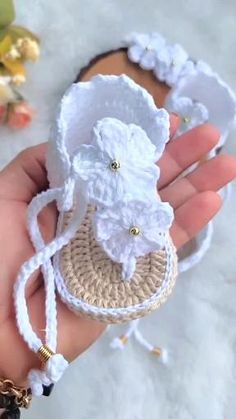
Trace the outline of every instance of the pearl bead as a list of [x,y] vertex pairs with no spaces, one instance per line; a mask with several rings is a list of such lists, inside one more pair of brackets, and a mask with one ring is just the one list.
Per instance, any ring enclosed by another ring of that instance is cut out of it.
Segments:
[[140,234],[140,230],[139,227],[135,226],[132,226],[129,230],[130,235],[137,236]]
[[182,118],[183,123],[187,124],[188,123],[191,121],[191,118],[187,116],[186,116]]
[[120,162],[115,159],[113,160],[112,160],[110,164],[110,168],[112,171],[116,171],[120,169],[121,165],[120,166]]

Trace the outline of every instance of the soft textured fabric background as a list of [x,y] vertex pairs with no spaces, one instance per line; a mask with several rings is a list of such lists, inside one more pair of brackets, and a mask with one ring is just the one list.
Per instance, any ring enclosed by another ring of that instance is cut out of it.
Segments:
[[[130,342],[124,352],[111,352],[108,343],[117,330],[112,328],[99,342],[72,365],[49,399],[34,401],[32,409],[22,415],[26,418],[43,419],[59,418],[103,419],[235,419],[236,404],[235,391],[236,377],[235,366],[236,334],[235,330],[236,312],[236,262],[235,258],[236,234],[236,201],[234,184],[231,198],[217,218],[213,245],[201,264],[179,279],[175,292],[167,304],[156,313],[143,321],[146,336],[158,344],[168,347],[171,352],[171,362],[167,368],[159,364],[156,358],[149,356],[139,347]],[[37,0],[31,1],[17,0],[17,21],[36,31],[42,39],[42,54],[39,64],[28,68],[28,81],[23,91],[37,110],[37,117],[28,130],[13,134],[1,128],[0,155],[0,166],[6,164],[14,155],[27,146],[46,140],[57,103],[66,88],[73,80],[78,71],[93,55],[118,45],[125,34],[132,30],[143,31],[158,30],[172,41],[178,41],[183,44],[193,57],[202,58],[212,65],[236,90],[236,62],[235,58],[236,36],[235,26],[236,4],[234,0],[166,0],[79,0],[55,1]],[[227,147],[230,152],[236,153],[235,135],[232,135]]]

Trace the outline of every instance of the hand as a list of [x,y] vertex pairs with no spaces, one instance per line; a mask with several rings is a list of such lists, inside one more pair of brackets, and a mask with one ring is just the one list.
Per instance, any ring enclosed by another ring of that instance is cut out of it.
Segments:
[[[27,205],[36,194],[48,187],[45,166],[45,154],[47,145],[43,144],[26,150],[16,157],[0,174],[0,264],[1,268],[0,297],[0,376],[13,379],[17,384],[25,384],[27,375],[30,368],[40,366],[36,355],[30,351],[18,333],[16,326],[12,295],[13,287],[19,268],[34,252],[26,227],[26,219]],[[175,210],[175,221],[170,233],[177,248],[181,247],[201,230],[217,212],[221,205],[221,199],[217,192],[223,186],[236,177],[236,159],[230,156],[221,155],[201,165],[193,172],[181,178],[180,174],[193,163],[199,160],[216,145],[219,135],[215,128],[209,125],[204,125],[188,132],[177,139],[168,143],[164,155],[158,163],[161,169],[161,176],[158,187],[163,201],[169,201]],[[93,342],[97,339],[105,328],[104,324],[74,315],[58,298],[58,351],[71,361],[80,354]],[[43,339],[45,323],[44,312],[44,295],[41,272],[37,272],[29,282],[26,293],[30,316],[34,329]],[[51,240],[55,231],[57,215],[55,206],[51,205],[47,207],[39,218],[40,227],[46,241]],[[172,116],[172,124],[171,135],[173,136],[178,124],[178,118]]]

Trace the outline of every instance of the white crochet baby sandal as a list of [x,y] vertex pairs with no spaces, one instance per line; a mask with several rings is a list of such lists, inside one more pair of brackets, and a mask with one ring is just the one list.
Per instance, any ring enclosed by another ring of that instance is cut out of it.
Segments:
[[[169,135],[169,116],[165,110],[157,109],[150,95],[126,76],[97,76],[89,82],[83,82],[73,85],[65,95],[63,99],[57,123],[60,133],[55,135],[56,141],[51,141],[51,149],[48,156],[48,174],[51,187],[63,187],[71,174],[74,184],[69,188],[75,189],[73,209],[61,213],[58,225],[58,235],[71,225],[74,218],[76,223],[81,219],[74,237],[54,258],[55,277],[58,291],[63,301],[75,311],[82,312],[91,317],[112,323],[122,322],[135,319],[157,308],[167,297],[174,285],[176,274],[176,257],[168,231],[174,218],[172,208],[166,203],[161,203],[156,191],[156,186],[159,176],[159,169],[154,163],[160,158]],[[68,210],[72,202],[67,203],[64,196],[62,206]],[[61,121],[67,121],[65,125],[61,127]],[[80,203],[85,200],[84,206]]]
[[[169,115],[166,110],[157,108],[151,95],[127,76],[106,76],[98,75],[88,82],[80,82],[72,85],[63,97],[49,144],[47,167],[50,189],[33,198],[28,211],[28,228],[37,254],[22,266],[15,287],[15,300],[18,328],[28,345],[44,362],[43,370],[31,370],[28,377],[33,394],[41,396],[43,387],[57,381],[67,366],[67,362],[62,355],[56,354],[57,340],[55,285],[60,296],[67,306],[75,312],[109,323],[125,322],[144,316],[161,305],[172,291],[177,276],[177,257],[169,232],[174,216],[171,205],[161,201],[156,188],[161,171],[156,164],[163,152],[169,137]],[[40,267],[44,277],[46,296],[46,339],[44,344],[32,329],[25,299],[25,286],[32,273]],[[52,201],[56,201],[59,213],[56,237],[52,242],[45,244],[38,227],[37,218],[40,211]]]
[[[152,311],[164,302],[173,289],[177,273],[177,256],[169,234],[174,217],[173,210],[169,204],[160,200],[156,187],[160,175],[157,163],[162,154],[169,137],[169,111],[178,113],[182,120],[175,139],[182,133],[205,122],[210,122],[217,126],[221,134],[220,142],[208,158],[219,152],[235,122],[236,99],[229,87],[205,63],[193,61],[179,44],[171,45],[159,34],[130,34],[121,48],[97,57],[79,74],[78,81],[69,88],[62,99],[55,124],[51,134],[47,159],[47,168],[50,188],[33,199],[28,210],[28,228],[36,254],[21,267],[15,286],[15,301],[17,324],[21,334],[31,350],[38,354],[43,363],[42,370],[31,370],[28,376],[29,384],[34,395],[41,395],[44,387],[59,380],[68,365],[62,354],[57,354],[57,315],[55,291],[69,308],[79,315],[84,315],[109,323],[119,323],[133,320],[123,336],[114,340],[111,346],[122,349],[128,338],[133,334],[137,341],[149,350],[165,360],[164,351],[153,346],[144,339],[137,327],[138,319]],[[45,343],[40,339],[32,328],[25,298],[25,287],[32,273],[39,267],[43,273],[46,296],[45,314],[46,320],[46,329]],[[199,261],[209,246],[212,233],[212,222],[192,242],[180,250],[178,271],[186,270]],[[51,201],[56,201],[59,214],[56,235],[52,242],[45,244],[38,226],[37,217],[41,210]]]
[[[130,33],[122,43],[122,49],[119,44],[112,50],[93,58],[86,68],[81,70],[77,80],[88,80],[97,73],[108,74],[120,74],[125,73],[149,91],[153,97],[157,106],[166,108],[170,112],[178,113],[182,122],[176,134],[176,139],[183,133],[197,126],[207,122],[211,123],[219,129],[221,136],[217,145],[205,159],[210,158],[219,153],[235,123],[236,107],[236,99],[235,95],[228,85],[203,61],[193,60],[180,44],[171,44],[161,35],[157,33],[146,34],[142,33]],[[196,237],[178,251],[179,265],[177,269],[181,272],[192,267],[201,260],[210,245],[213,231],[213,224],[211,221]],[[228,188],[222,192],[225,197]],[[188,169],[193,170],[197,164]]]

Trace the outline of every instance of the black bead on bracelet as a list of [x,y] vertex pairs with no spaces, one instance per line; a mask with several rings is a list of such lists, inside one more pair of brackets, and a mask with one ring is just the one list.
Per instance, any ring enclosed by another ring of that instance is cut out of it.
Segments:
[[[0,393],[0,408],[5,409],[0,418],[3,419],[19,419],[21,415],[20,407],[24,407],[27,408],[32,397],[30,389],[22,389],[22,394],[19,393],[19,388],[15,387],[11,381],[7,380],[1,380],[1,387],[2,393]],[[52,384],[48,386],[43,386],[43,396],[49,396],[51,393],[54,385]]]
[[0,394],[0,408],[4,408],[5,410],[1,416],[1,419],[19,419],[20,417],[20,410],[16,402],[15,397],[16,396],[9,396]]

